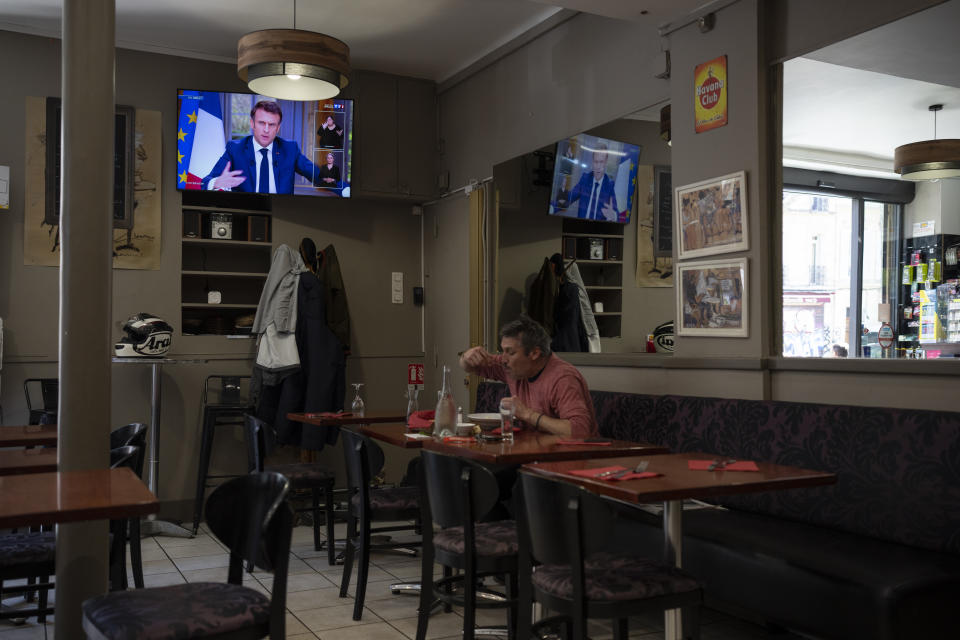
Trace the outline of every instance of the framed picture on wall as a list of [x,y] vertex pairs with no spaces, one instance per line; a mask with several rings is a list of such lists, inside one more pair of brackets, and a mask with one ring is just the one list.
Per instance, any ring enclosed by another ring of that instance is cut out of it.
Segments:
[[683,263],[678,266],[677,307],[677,334],[682,335],[722,337],[748,337],[748,318],[747,257],[738,259]]
[[678,244],[678,259],[683,259],[744,250],[748,249],[747,200],[745,171],[736,173],[675,188],[675,234]]

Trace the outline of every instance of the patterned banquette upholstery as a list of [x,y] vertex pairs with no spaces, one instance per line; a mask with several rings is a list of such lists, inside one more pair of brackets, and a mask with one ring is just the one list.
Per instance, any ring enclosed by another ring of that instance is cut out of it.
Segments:
[[[769,621],[825,638],[883,638],[949,637],[954,634],[950,603],[960,599],[960,412],[681,396],[591,391],[602,436],[664,445],[674,452],[701,451],[739,459],[746,459],[835,472],[839,481],[833,486],[726,497],[715,501],[720,508],[689,511],[684,514],[684,568],[705,582],[707,601],[750,611]],[[484,381],[478,390],[478,411],[495,410],[506,385]],[[639,545],[660,545],[659,521],[652,520],[631,530],[630,539]]]

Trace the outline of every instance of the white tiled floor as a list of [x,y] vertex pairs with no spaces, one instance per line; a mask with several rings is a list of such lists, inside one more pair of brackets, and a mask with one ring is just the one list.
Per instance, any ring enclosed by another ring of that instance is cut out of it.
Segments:
[[[389,554],[374,554],[368,582],[364,614],[361,621],[352,620],[355,573],[347,599],[338,597],[342,568],[328,566],[325,552],[314,551],[312,543],[312,529],[301,525],[294,530],[287,590],[287,639],[293,640],[408,640],[415,637],[417,599],[407,596],[394,596],[389,589],[391,582],[419,578],[419,559]],[[146,587],[159,586],[206,580],[225,581],[228,556],[224,547],[203,527],[200,534],[192,539],[162,537],[144,538],[142,543]],[[762,627],[705,608],[702,613],[701,632],[702,640],[798,640],[798,636],[784,632],[769,632]],[[458,610],[448,614],[438,611],[430,620],[427,639],[459,638],[462,630],[462,618]],[[40,640],[44,638],[44,630],[33,617],[21,626],[14,626],[10,621],[0,620],[0,640]],[[652,615],[630,620],[631,638],[653,639],[663,637],[662,615]],[[244,577],[244,584],[267,593],[272,585],[272,576],[258,571]],[[613,635],[607,621],[591,622],[589,633],[592,640],[607,640]],[[499,610],[479,611],[477,623],[481,625],[504,624],[505,614]],[[53,638],[53,622],[47,622],[47,638]],[[5,605],[21,602],[19,597],[3,601]],[[338,535],[344,535],[342,525],[338,525]]]

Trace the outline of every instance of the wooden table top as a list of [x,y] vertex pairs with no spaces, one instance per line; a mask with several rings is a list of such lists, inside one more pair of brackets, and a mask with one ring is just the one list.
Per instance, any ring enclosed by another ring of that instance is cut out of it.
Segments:
[[32,474],[55,471],[57,470],[57,448],[36,448],[34,449],[22,449],[0,450],[0,476],[19,474]]
[[677,453],[649,457],[647,471],[662,473],[660,477],[626,480],[605,480],[571,475],[569,471],[618,465],[632,469],[642,458],[638,456],[602,459],[586,459],[555,462],[545,462],[524,465],[521,472],[527,472],[583,486],[593,492],[628,502],[645,503],[757,492],[836,484],[836,474],[757,461],[758,472],[716,470],[711,472],[688,469],[688,460],[712,460],[720,457],[702,453]]
[[118,468],[8,476],[0,477],[0,528],[6,528],[77,521],[142,516],[159,512],[159,502],[138,477],[129,468]]
[[290,420],[317,426],[339,426],[359,424],[384,423],[404,423],[407,415],[403,414],[380,412],[366,412],[364,416],[358,416],[347,412],[342,414],[300,413],[288,413],[286,417]]
[[585,458],[605,458],[634,455],[652,455],[666,453],[669,449],[657,445],[628,441],[612,440],[606,445],[576,444],[559,444],[572,439],[540,432],[525,431],[516,433],[514,442],[444,442],[431,439],[421,441],[424,449],[464,457],[484,464],[499,465],[517,465],[540,461],[554,461],[577,460]]
[[44,425],[6,426],[0,426],[0,447],[29,446],[56,446],[58,438],[57,424],[48,424]]
[[417,449],[422,448],[425,439],[408,438],[405,434],[412,433],[418,433],[415,431],[411,432],[404,423],[382,423],[378,424],[363,425],[359,429],[360,433],[374,439],[379,440],[398,447],[410,449]]

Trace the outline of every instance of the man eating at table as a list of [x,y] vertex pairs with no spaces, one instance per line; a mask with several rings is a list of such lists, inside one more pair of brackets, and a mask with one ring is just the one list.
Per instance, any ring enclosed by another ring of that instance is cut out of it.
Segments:
[[471,348],[463,353],[459,365],[467,372],[487,378],[506,382],[509,388],[515,416],[526,425],[526,429],[550,433],[566,437],[585,438],[598,435],[598,427],[593,405],[585,380],[576,368],[551,352],[549,336],[541,325],[524,315],[502,327],[500,334],[502,355],[491,354],[481,346]]

